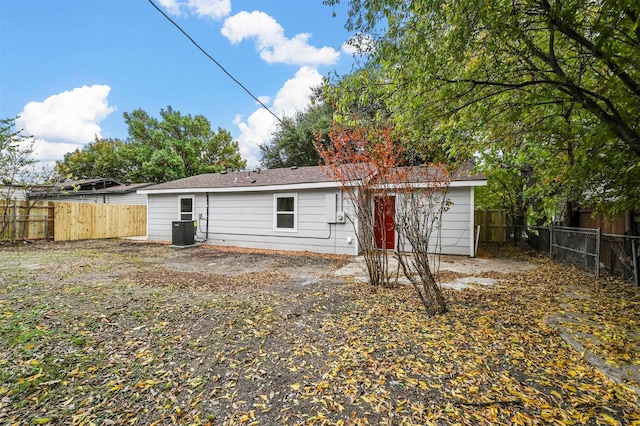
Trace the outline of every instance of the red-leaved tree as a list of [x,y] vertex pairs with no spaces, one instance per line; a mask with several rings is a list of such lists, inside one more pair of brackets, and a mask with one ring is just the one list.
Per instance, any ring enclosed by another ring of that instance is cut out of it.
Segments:
[[[323,161],[323,169],[328,176],[338,181],[351,203],[351,211],[347,211],[347,216],[353,225],[361,252],[365,260],[370,284],[376,286],[391,286],[388,251],[378,247],[380,241],[376,242],[376,226],[384,216],[392,213],[389,205],[381,203],[382,208],[374,209],[374,197],[383,197],[387,194],[385,186],[378,188],[381,177],[386,176],[397,168],[401,150],[400,146],[392,141],[390,128],[372,130],[362,127],[339,127],[335,125],[328,135],[331,142],[327,144],[316,143],[316,147]],[[386,246],[387,232],[377,233],[382,240],[382,247]]]
[[[391,274],[389,268],[389,253],[395,254],[403,273],[415,289],[429,315],[446,312],[446,306],[436,274],[439,263],[439,228],[442,214],[448,206],[447,191],[449,183],[449,173],[441,165],[402,167],[402,146],[391,137],[391,128],[334,127],[329,134],[331,144],[317,144],[317,149],[324,163],[323,169],[327,175],[338,181],[351,202],[352,210],[347,213],[354,226],[360,249],[364,257],[370,284],[392,287]],[[385,217],[391,217],[394,229],[380,229],[386,224]],[[394,253],[389,248],[395,248]]]

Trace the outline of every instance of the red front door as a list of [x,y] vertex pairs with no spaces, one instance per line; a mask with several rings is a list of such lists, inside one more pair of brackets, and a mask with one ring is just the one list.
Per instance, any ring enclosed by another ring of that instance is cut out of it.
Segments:
[[374,227],[375,233],[376,247],[393,250],[395,247],[395,225],[394,221],[395,213],[395,196],[387,196],[385,197],[376,197],[374,201],[375,229]]

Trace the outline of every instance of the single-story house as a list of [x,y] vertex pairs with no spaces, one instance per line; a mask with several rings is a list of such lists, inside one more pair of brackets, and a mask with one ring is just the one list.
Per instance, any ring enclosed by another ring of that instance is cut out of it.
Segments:
[[29,196],[33,199],[39,199],[45,201],[79,202],[109,204],[134,205],[147,205],[146,195],[138,194],[137,190],[154,185],[151,183],[136,183],[122,182],[109,178],[91,178],[93,179],[72,180],[68,180],[48,185],[43,185],[35,187],[30,191]]
[[[320,166],[310,166],[250,171],[204,174],[147,187],[137,192],[148,197],[147,235],[150,240],[172,241],[172,225],[174,221],[197,221],[196,240],[214,245],[355,255],[359,253],[353,214],[346,194],[335,179],[329,178]],[[443,215],[438,237],[442,245],[442,253],[473,256],[475,252],[474,231],[474,187],[487,184],[483,176],[460,173],[450,183],[447,195],[452,204]],[[395,248],[396,238],[392,245],[386,248]]]
[[24,186],[10,183],[4,183],[0,182],[0,200],[26,200],[26,194]]

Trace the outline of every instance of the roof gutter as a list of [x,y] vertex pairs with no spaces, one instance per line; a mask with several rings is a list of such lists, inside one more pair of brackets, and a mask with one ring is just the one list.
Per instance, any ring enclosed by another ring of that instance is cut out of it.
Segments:
[[[217,193],[252,192],[271,191],[285,191],[311,189],[340,188],[346,186],[357,186],[357,182],[351,182],[345,185],[337,181],[331,181],[327,182],[323,182],[279,185],[250,186],[234,187],[203,187],[185,188],[147,189],[137,190],[138,194],[154,195],[154,194]],[[484,186],[488,185],[486,179],[478,179],[476,180],[458,180],[450,182],[447,187],[461,187]],[[415,183],[410,186],[417,188],[425,188],[437,186],[439,184],[429,183]]]
[[436,188],[440,187],[444,188],[459,187],[466,187],[487,186],[487,179],[477,179],[475,180],[456,180],[448,182],[427,182],[415,183],[417,182],[382,184],[374,185],[373,189],[391,189],[414,188],[418,189],[421,188]]
[[339,182],[331,181],[329,182],[322,182],[297,184],[275,185],[253,186],[231,187],[216,187],[187,188],[159,189],[155,190],[151,188],[137,191],[138,194],[166,194],[189,193],[219,193],[242,192],[278,191],[282,191],[306,189],[338,188],[341,186]]

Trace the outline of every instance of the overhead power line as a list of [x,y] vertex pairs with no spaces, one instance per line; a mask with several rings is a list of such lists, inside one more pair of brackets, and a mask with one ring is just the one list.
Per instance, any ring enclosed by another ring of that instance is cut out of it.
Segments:
[[185,36],[189,39],[190,42],[194,45],[209,59],[213,62],[230,78],[257,102],[283,125],[286,125],[280,117],[279,117],[272,111],[247,88],[228,71],[212,56],[206,51],[184,30],[151,0],[147,1],[170,22]]

